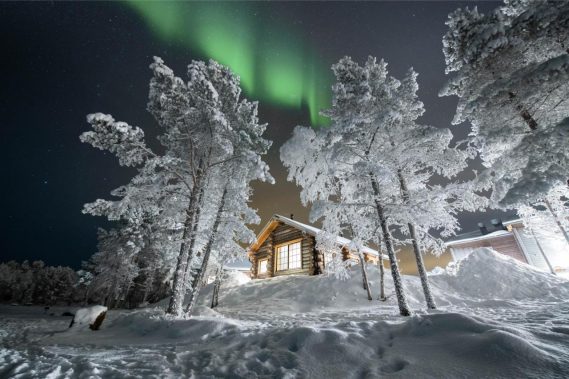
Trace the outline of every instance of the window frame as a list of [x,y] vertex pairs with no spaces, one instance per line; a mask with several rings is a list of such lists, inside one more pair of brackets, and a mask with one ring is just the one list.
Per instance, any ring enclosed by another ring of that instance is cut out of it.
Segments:
[[[303,269],[302,248],[302,238],[293,240],[282,243],[275,246],[275,262],[276,260],[275,268],[275,272],[279,273],[289,271],[297,271]],[[292,250],[291,247],[296,244],[298,244],[298,259],[291,260],[291,254]],[[286,247],[286,257],[287,255],[286,264],[286,269],[281,261],[281,252],[280,250],[284,247]],[[298,267],[291,268],[291,263],[298,263]]]

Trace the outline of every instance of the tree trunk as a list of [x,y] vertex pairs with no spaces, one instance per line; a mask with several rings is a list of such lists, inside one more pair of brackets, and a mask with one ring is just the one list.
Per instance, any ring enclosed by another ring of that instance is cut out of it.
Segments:
[[365,266],[365,258],[363,254],[359,253],[360,262],[361,264],[362,274],[363,286],[364,288],[367,292],[368,299],[369,301],[373,300],[370,287],[369,284],[366,267]]
[[425,268],[421,251],[417,240],[415,228],[413,224],[409,223],[408,226],[412,240],[416,263],[422,286],[426,302],[429,309],[436,309],[436,305],[431,292],[430,286],[428,280],[428,276]]
[[189,204],[186,213],[186,218],[183,231],[182,240],[173,279],[172,292],[170,299],[169,305],[166,312],[176,316],[181,316],[183,311],[183,304],[186,288],[185,276],[187,267],[186,267],[190,251],[188,247],[191,245],[187,243],[188,238],[195,239],[192,233],[195,215],[198,205],[198,196],[201,190],[203,176],[201,166],[198,170],[195,184],[191,192]]
[[[516,104],[515,106],[520,115],[524,121],[532,131],[537,129],[538,126],[537,122],[533,117],[527,108],[526,108],[521,104]],[[516,98],[516,94],[512,92],[509,92],[509,96],[512,101]]]
[[383,257],[383,253],[381,247],[381,239],[382,238],[378,237],[378,250],[379,256],[378,261],[380,277],[380,291],[379,300],[384,301],[386,301],[385,291],[384,280],[384,270]]
[[376,209],[382,230],[383,238],[385,242],[387,252],[390,262],[390,266],[400,313],[403,316],[410,316],[411,312],[408,306],[400,273],[395,255],[395,252],[383,207],[379,199],[379,186],[374,176],[371,173],[370,176],[375,197],[375,201]]
[[216,273],[213,291],[211,307],[212,309],[218,306],[219,298],[219,292],[221,284],[222,276],[222,266],[220,265],[217,270]]
[[83,305],[85,306],[89,304],[90,287],[91,286],[86,286],[84,301],[84,303]]
[[[371,291],[369,284],[366,267],[365,266],[365,256],[358,249],[357,253],[360,261],[360,264],[362,272],[362,279],[363,289],[367,291],[368,298],[371,302],[372,298]],[[356,237],[355,236],[355,233],[352,226],[350,225],[349,227],[351,232],[352,238]]]
[[195,215],[191,234],[190,243],[188,250],[189,251],[187,259],[185,271],[184,276],[184,282],[187,286],[191,269],[191,265],[194,255],[194,249],[195,241],[199,225],[201,210],[201,205],[203,197],[204,192],[204,188],[202,187],[199,193],[197,200],[198,207],[197,207]]
[[[421,250],[417,238],[415,227],[412,223],[407,223],[412,241],[415,258],[418,271],[421,281],[426,303],[429,309],[436,309],[436,305],[432,295],[428,279],[427,273],[425,268]],[[402,196],[405,203],[409,203],[409,194],[406,182],[400,169],[398,171],[398,175]]]
[[533,230],[530,230],[530,232],[534,239],[538,248],[548,267],[550,271],[553,275],[557,275],[547,256],[542,247]]
[[147,271],[147,276],[145,279],[144,289],[142,301],[142,304],[146,304],[150,290],[154,281],[154,271],[148,270]]
[[225,200],[227,193],[227,187],[225,187],[224,191],[221,198],[220,204],[218,208],[216,216],[209,239],[205,248],[204,254],[200,270],[195,281],[195,284],[190,293],[189,301],[185,310],[188,315],[190,315],[199,295],[199,293],[203,285],[203,279],[206,271],[210,256],[212,248],[218,233],[219,226],[221,222],[221,218],[225,204]]
[[565,239],[569,245],[569,235],[562,225],[557,215],[553,210],[550,203],[547,199],[544,199],[544,201],[548,209],[552,215],[557,225],[561,231],[565,238]]

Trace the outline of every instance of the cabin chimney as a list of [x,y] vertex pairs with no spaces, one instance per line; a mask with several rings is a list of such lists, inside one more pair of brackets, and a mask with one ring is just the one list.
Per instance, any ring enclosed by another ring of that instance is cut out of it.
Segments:
[[289,219],[294,220],[294,216],[291,212],[290,217],[291,218]]
[[503,224],[501,219],[499,218],[495,219],[492,219],[491,222],[495,229],[496,230],[507,230],[505,226]]
[[485,223],[479,222],[478,225],[480,231],[482,235],[484,235],[488,234],[488,230],[484,224]]

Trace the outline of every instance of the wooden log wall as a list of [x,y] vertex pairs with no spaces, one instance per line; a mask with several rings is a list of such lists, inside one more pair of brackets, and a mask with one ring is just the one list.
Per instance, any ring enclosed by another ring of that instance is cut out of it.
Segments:
[[[312,274],[314,271],[314,237],[307,235],[300,230],[287,225],[281,222],[270,234],[252,257],[252,262],[253,268],[252,272],[254,278],[261,278],[292,274]],[[276,246],[296,240],[300,240],[301,244],[301,268],[292,270],[281,271],[277,271],[276,252]],[[267,269],[268,271],[266,275],[260,275],[258,272],[258,261],[266,258],[268,259]]]
[[249,259],[251,263],[251,278],[257,278],[258,276],[258,262],[257,255],[251,255]]
[[324,271],[324,256],[321,252],[316,249],[316,242],[315,237],[311,236],[310,239],[312,243],[313,264],[312,271],[312,275],[319,275],[323,273]]
[[[252,264],[252,278],[264,278],[292,274],[300,274],[317,275],[323,273],[325,264],[323,254],[316,250],[316,241],[314,236],[307,234],[300,230],[285,224],[281,222],[269,235],[256,252],[251,258]],[[297,269],[281,271],[277,271],[276,248],[281,245],[295,241],[301,241],[301,268]],[[342,250],[343,259],[353,259],[359,262],[359,257],[349,251],[345,247]],[[267,274],[262,274],[258,273],[258,262],[263,259],[267,259]],[[366,254],[364,254],[366,262],[377,263],[377,257]]]

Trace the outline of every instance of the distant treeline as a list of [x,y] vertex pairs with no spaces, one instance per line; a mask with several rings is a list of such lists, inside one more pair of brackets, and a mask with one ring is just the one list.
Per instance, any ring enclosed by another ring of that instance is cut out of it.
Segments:
[[26,260],[21,263],[14,261],[10,261],[6,263],[0,263],[0,302],[33,305],[59,305],[82,304],[105,304],[112,307],[133,308],[144,302],[150,302],[157,301],[166,296],[169,290],[169,284],[159,280],[155,288],[141,288],[141,282],[148,283],[143,276],[139,275],[129,289],[121,298],[115,298],[111,300],[105,286],[101,286],[102,278],[98,275],[94,275],[88,270],[82,270],[76,271],[69,267],[63,266],[46,266],[43,261],[36,261],[30,262]]
[[55,266],[46,266],[43,261],[37,261],[31,262],[27,261],[20,263],[13,261],[0,264],[0,301],[5,302],[23,304],[35,304],[50,305],[80,303],[85,301],[85,297],[87,290],[87,286],[82,277],[80,272],[76,272],[71,267]]

